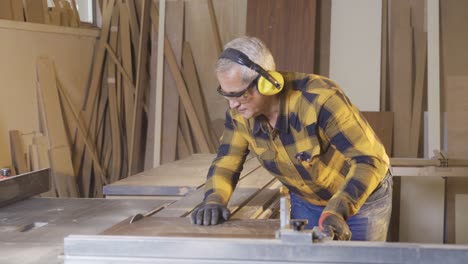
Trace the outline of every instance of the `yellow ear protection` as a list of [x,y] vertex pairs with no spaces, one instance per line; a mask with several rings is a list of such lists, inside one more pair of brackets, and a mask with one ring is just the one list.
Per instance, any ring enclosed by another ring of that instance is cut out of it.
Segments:
[[283,89],[284,85],[284,79],[282,75],[278,72],[274,71],[267,71],[257,64],[251,60],[249,58],[247,55],[240,51],[232,48],[226,48],[221,54],[219,58],[228,59],[253,70],[259,74],[260,78],[258,79],[257,88],[260,94],[265,95],[273,95],[279,93]]

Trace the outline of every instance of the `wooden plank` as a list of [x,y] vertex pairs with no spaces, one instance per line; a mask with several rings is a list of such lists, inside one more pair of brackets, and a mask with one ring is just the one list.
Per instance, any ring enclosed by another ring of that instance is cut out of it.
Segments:
[[148,84],[148,79],[146,65],[148,51],[147,42],[148,41],[150,24],[149,17],[149,9],[150,5],[149,0],[143,0],[143,5],[141,21],[140,35],[138,52],[137,75],[136,81],[135,104],[133,109],[131,133],[129,137],[131,140],[129,151],[129,167],[128,176],[132,175],[140,171],[143,167],[141,163],[145,161],[142,158],[141,140],[143,111],[143,96]]
[[320,75],[329,77],[330,63],[330,47],[331,13],[331,5],[332,1],[317,1],[317,14],[319,18],[318,24],[318,35],[319,41],[317,41],[318,47],[317,45],[315,58],[319,59],[318,60],[318,64],[316,61],[316,72]]
[[25,21],[24,12],[23,8],[24,8],[23,4],[23,0],[11,0],[12,10],[13,19],[17,21]]
[[418,157],[419,153],[421,138],[423,114],[423,97],[425,85],[426,69],[427,47],[427,33],[418,30],[414,30],[415,47],[415,64],[416,70],[415,74],[414,91],[410,132],[410,141],[411,145],[410,149],[412,157]]
[[[127,74],[123,74],[126,81],[123,84],[124,101],[125,123],[125,135],[127,155],[130,148],[130,140],[129,135],[131,134],[132,114],[131,110],[134,106],[134,94],[136,89],[133,83],[134,80],[133,75],[132,52],[131,44],[130,33],[129,17],[128,8],[124,3],[120,3],[120,22],[119,26],[120,32],[120,45],[122,57],[122,66],[126,73]],[[125,163],[129,164],[128,157]]]
[[362,113],[365,118],[368,122],[376,134],[383,144],[388,155],[391,156],[392,152],[393,132],[394,124],[393,120],[394,120],[394,112],[373,112],[363,111]]
[[138,54],[138,48],[140,47],[139,42],[139,38],[140,26],[138,22],[137,13],[135,7],[135,1],[125,1],[126,3],[127,8],[129,17],[130,31],[132,37],[132,41],[134,49],[134,54]]
[[213,36],[215,41],[214,41],[217,53],[221,53],[223,49],[223,45],[221,39],[219,31],[219,29],[216,16],[214,7],[213,2],[212,0],[208,0],[207,2],[208,4],[208,8],[210,20],[211,23],[210,23],[212,31]]
[[215,152],[219,144],[219,141],[214,134],[214,132],[210,121],[207,107],[206,103],[204,99],[203,92],[199,85],[199,81],[196,70],[191,48],[189,43],[185,41],[182,56],[182,65],[183,63],[182,72],[183,76],[187,86],[190,97],[195,107],[197,117],[198,117],[204,133],[210,140],[208,141],[210,148],[210,152]]
[[456,197],[464,194],[468,194],[468,178],[448,178],[446,190],[447,190],[446,205],[447,214],[446,216],[447,238],[445,242],[453,244],[463,241],[462,233],[459,231],[463,225],[467,222],[460,222],[459,216],[466,215],[466,210],[460,210],[461,205]]
[[44,15],[45,6],[47,6],[47,1],[45,0],[24,0],[24,5],[26,20],[28,22],[36,23],[40,23],[44,24],[46,22],[45,13]]
[[279,199],[280,194],[279,190],[282,184],[276,179],[272,179],[271,181],[260,190],[258,192],[254,197],[238,210],[235,214],[231,216],[231,219],[256,219],[260,215],[273,203]]
[[[102,76],[104,68],[104,61],[106,53],[106,49],[105,46],[108,41],[112,14],[114,8],[115,0],[109,0],[104,8],[101,34],[99,42],[96,48],[93,64],[93,69],[91,75],[91,82],[88,88],[86,99],[84,100],[82,116],[86,130],[87,130],[84,138],[88,138],[92,141],[96,140],[96,124],[99,113],[98,104],[98,96],[102,83]],[[79,161],[84,154],[82,170],[82,176],[85,183],[90,182],[90,178],[92,175],[92,161],[88,154],[85,151],[85,145],[82,137],[76,136],[75,143],[75,150],[74,157],[79,160],[74,160],[74,164],[80,166],[81,162]]]
[[14,172],[11,174],[14,175],[25,173],[30,171],[27,160],[27,155],[25,151],[25,147],[23,139],[20,131],[16,130],[11,130],[9,131],[10,137],[10,148],[12,160],[14,168]]
[[[72,27],[79,27],[80,23],[79,16],[77,16],[77,11],[75,6],[75,11],[73,8],[70,3],[70,2],[63,0],[62,1],[62,2],[64,6],[64,11],[67,15],[69,21],[69,25]],[[75,12],[76,10],[76,14]]]
[[[178,68],[175,55],[170,45],[167,37],[165,37],[164,53],[174,77],[177,85],[176,84],[177,89],[185,108],[196,139],[201,148],[202,153],[210,153],[207,137],[203,133],[200,123],[195,113],[195,110],[193,104],[190,99],[187,89],[180,71]],[[157,26],[156,23],[158,23],[158,15],[157,10],[155,7],[151,9],[151,14],[153,25],[156,29]]]
[[286,0],[273,1],[265,0],[258,0],[256,1],[248,1],[247,16],[247,24],[246,31],[247,35],[255,36],[263,40],[270,49],[275,59],[277,70],[284,70],[310,73],[314,71],[315,39],[315,28],[316,0],[297,0],[293,2]]
[[[161,156],[161,164],[176,160],[177,133],[178,127],[179,96],[177,92],[176,83],[166,60],[164,68],[163,104],[162,127]],[[183,40],[183,19],[179,19],[184,16],[184,1],[166,1],[165,28],[165,32],[160,39],[164,40],[164,36],[167,37],[174,53],[178,67],[180,68],[181,64]],[[160,53],[163,58],[165,53]]]
[[[32,141],[33,145],[35,146],[37,150],[38,164],[38,169],[41,169],[50,168],[50,165],[48,153],[48,140],[46,136],[44,136],[34,135]],[[56,186],[55,182],[54,177],[50,177],[50,190],[40,195],[42,197],[57,197]]]
[[[204,188],[199,188],[198,190],[190,193],[182,199],[179,200],[169,206],[160,212],[156,214],[159,217],[181,217],[188,216],[192,210],[202,202],[205,192]],[[244,168],[241,173],[240,180],[239,184],[250,175],[260,168],[261,165],[259,164],[257,159],[250,159],[245,162]],[[231,207],[236,210],[239,206],[240,195],[236,194],[239,199],[231,200],[235,203]],[[252,180],[256,180],[259,178],[255,176],[249,180],[247,185],[252,184]],[[243,190],[238,192],[242,195],[245,195],[245,191],[249,190]],[[247,188],[247,186],[243,186]]]
[[[154,113],[154,117],[150,118],[148,134],[150,136],[146,139],[149,143],[147,149],[147,167],[150,163],[154,167],[161,164],[162,147],[163,119],[163,96],[164,91],[163,87],[164,59],[164,45],[166,45],[164,41],[165,29],[165,16],[166,10],[165,5],[166,1],[164,0],[159,1],[159,8],[162,12],[162,16],[158,18],[158,23],[157,34],[153,33],[152,50],[156,51],[153,55],[151,64],[154,68],[156,72],[156,78],[154,80],[153,84],[150,88],[151,100],[155,102],[150,105],[155,105],[154,109],[148,113],[151,115]],[[156,26],[153,26],[153,32],[156,30]],[[154,2],[151,6],[155,6]]]
[[131,224],[127,219],[101,233],[103,235],[147,236],[161,236],[206,237],[249,238],[253,239],[264,238],[273,239],[275,236],[275,232],[279,227],[279,220],[232,220],[225,222],[221,225],[209,226],[192,225],[189,219],[185,218],[172,217],[168,218],[152,217],[147,217]]
[[[216,127],[222,132],[224,126],[225,111],[228,107],[225,99],[219,96],[213,87],[217,87],[218,81],[215,74],[213,74],[213,66],[219,55],[215,46],[215,42],[212,30],[210,26],[210,20],[209,11],[207,7],[206,1],[185,1],[185,9],[184,18],[185,22],[184,31],[184,40],[190,43],[193,53],[195,63],[200,82],[200,86],[203,90],[206,101],[209,102],[208,107],[211,122],[215,122],[222,125]],[[247,0],[225,0],[221,1],[213,1],[221,39],[222,43],[226,43],[233,38],[246,35]]]
[[4,1],[6,0],[0,2],[0,19],[6,19],[10,20],[14,19],[13,12],[12,2],[9,0]]
[[380,84],[380,111],[385,111],[389,109],[388,96],[389,91],[388,82],[388,69],[389,37],[389,0],[382,0],[382,18],[381,35],[382,33],[381,42],[381,66],[380,71],[381,75]]
[[60,10],[56,9],[57,8],[53,8],[49,11],[50,23],[50,24],[58,26],[61,26],[62,24],[62,18]]
[[427,0],[427,15],[428,37],[428,54],[427,56],[428,66],[427,74],[428,78],[427,82],[428,84],[427,97],[428,111],[427,140],[428,144],[425,155],[430,158],[433,154],[433,151],[441,150],[441,142],[440,138],[441,132],[440,109],[441,111],[440,102],[440,31],[439,6],[440,4],[438,0]]
[[389,61],[390,65],[389,72],[389,87],[391,92],[390,99],[390,109],[395,113],[394,122],[395,131],[393,137],[393,153],[395,157],[411,157],[409,149],[410,143],[410,137],[411,115],[407,113],[411,113],[412,95],[412,80],[413,76],[412,65],[412,33],[410,25],[410,9],[409,2],[402,0],[399,0],[390,2],[390,22],[391,20]]
[[193,152],[190,152],[188,145],[183,135],[182,129],[178,125],[177,140],[177,145],[176,160],[185,158],[189,156]]
[[[108,90],[109,110],[109,115],[111,130],[110,136],[112,144],[112,164],[109,175],[109,182],[115,182],[120,178],[122,166],[122,143],[121,138],[122,138],[120,125],[121,123],[119,116],[117,96],[117,88],[116,84],[117,78],[116,66],[111,59],[108,59],[107,86]],[[117,50],[118,41],[119,21],[120,8],[114,8],[114,10],[111,22],[111,30],[109,40],[110,46],[113,50]]]
[[191,131],[190,132],[190,127],[188,119],[184,109],[183,104],[179,104],[179,125],[181,133],[185,143],[186,143],[190,154],[195,153],[195,148]]
[[49,142],[49,156],[53,174],[57,185],[57,190],[60,197],[78,197],[78,190],[76,184],[76,176],[72,166],[70,150],[68,140],[66,136],[58,92],[54,64],[49,58],[39,58],[37,61],[37,74],[44,105]]

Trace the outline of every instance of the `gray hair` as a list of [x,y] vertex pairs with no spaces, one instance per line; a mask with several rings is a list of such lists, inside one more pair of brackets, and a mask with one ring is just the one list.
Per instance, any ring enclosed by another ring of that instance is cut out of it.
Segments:
[[[251,60],[263,68],[268,71],[274,71],[276,68],[275,62],[270,50],[267,47],[260,39],[253,37],[244,36],[234,39],[229,42],[224,46],[224,50],[228,48],[232,48],[240,51],[247,55],[249,58]],[[244,67],[235,62],[228,59],[218,59],[215,70],[217,74],[227,72],[231,70],[235,67],[240,67],[241,71],[241,78],[244,83],[248,83],[252,81],[258,74],[258,73],[246,67]]]

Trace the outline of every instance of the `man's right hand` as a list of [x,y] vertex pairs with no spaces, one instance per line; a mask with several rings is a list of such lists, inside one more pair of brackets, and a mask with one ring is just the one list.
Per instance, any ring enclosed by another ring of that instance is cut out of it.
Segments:
[[192,212],[191,216],[191,220],[192,224],[203,225],[207,226],[208,225],[216,225],[228,220],[230,216],[230,211],[226,206],[219,204],[205,204],[203,203]]

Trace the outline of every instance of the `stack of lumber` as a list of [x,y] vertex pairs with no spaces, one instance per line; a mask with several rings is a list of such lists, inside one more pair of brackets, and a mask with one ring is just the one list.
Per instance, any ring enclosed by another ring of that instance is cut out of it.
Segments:
[[48,7],[48,0],[2,0],[0,3],[0,19],[4,19],[29,22],[34,23],[48,24],[61,26],[78,27],[80,26],[80,18],[77,9],[76,0],[53,0],[53,7]]

